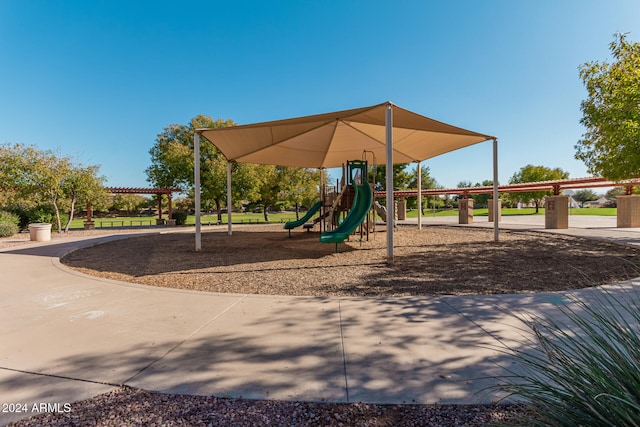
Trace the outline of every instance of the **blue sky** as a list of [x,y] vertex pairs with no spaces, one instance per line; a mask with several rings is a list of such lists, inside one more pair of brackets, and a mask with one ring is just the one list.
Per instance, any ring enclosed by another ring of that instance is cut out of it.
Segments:
[[[360,107],[388,101],[428,117],[499,138],[499,177],[502,184],[527,163],[565,169],[573,178],[588,176],[583,163],[574,159],[574,146],[582,135],[580,103],[587,95],[577,71],[583,62],[609,60],[608,46],[616,32],[629,33],[628,39],[640,42],[640,2],[636,0],[517,0],[381,1],[377,0],[267,1],[93,1],[0,0],[0,143],[21,143],[59,151],[86,165],[99,165],[110,186],[149,187],[144,170],[150,165],[149,151],[158,133],[171,123],[187,124],[197,113],[245,124]],[[455,187],[461,180],[476,182],[492,178],[491,141],[425,161],[432,174],[444,187]]]

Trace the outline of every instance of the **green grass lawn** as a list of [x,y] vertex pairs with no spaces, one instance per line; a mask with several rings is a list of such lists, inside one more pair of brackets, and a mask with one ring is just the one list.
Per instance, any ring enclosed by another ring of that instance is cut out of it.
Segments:
[[570,215],[584,215],[605,216],[617,216],[617,208],[581,208],[579,209],[570,209]]

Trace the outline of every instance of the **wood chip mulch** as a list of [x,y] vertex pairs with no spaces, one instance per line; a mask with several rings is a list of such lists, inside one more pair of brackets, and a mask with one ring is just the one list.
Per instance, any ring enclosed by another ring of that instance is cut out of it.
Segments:
[[202,250],[196,253],[194,235],[189,233],[153,234],[110,242],[78,250],[63,258],[62,263],[81,272],[105,278],[155,286],[225,293],[318,296],[398,296],[526,293],[569,290],[627,280],[640,276],[640,249],[611,242],[529,231],[501,231],[499,242],[493,242],[493,230],[450,226],[429,226],[419,230],[414,226],[400,226],[395,233],[394,263],[387,263],[386,238],[384,227],[366,237],[354,236],[335,250],[335,245],[319,243],[319,233],[294,230],[291,236],[279,226],[239,228],[230,237],[225,230],[204,232],[202,236]]

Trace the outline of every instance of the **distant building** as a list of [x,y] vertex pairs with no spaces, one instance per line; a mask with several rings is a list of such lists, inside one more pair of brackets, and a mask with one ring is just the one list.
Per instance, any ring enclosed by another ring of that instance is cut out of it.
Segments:
[[586,207],[614,207],[615,205],[615,201],[608,199],[607,198],[603,196],[596,200],[592,201],[588,201],[584,203],[585,208]]

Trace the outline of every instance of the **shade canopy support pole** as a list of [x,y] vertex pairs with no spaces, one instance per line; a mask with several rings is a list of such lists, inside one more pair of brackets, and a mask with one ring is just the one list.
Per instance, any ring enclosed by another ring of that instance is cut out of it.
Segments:
[[195,215],[195,252],[201,251],[201,195],[200,172],[200,133],[196,131],[194,134],[194,193]]
[[232,172],[231,162],[227,162],[227,207],[228,229],[228,235],[232,235],[232,177],[231,170]]
[[419,160],[417,163],[417,184],[418,192],[417,197],[418,217],[418,229],[421,230],[422,226],[422,196],[421,192],[422,188],[421,167],[421,163]]
[[499,199],[498,188],[499,184],[498,179],[498,140],[493,138],[493,203],[494,225],[494,241],[497,242],[499,241],[499,214],[498,216],[499,208]]
[[393,189],[394,185],[393,178],[393,115],[392,104],[388,102],[386,109],[385,123],[386,131],[386,198],[387,216],[386,220],[387,226],[387,263],[393,263],[394,255],[394,220],[395,214],[393,194]]
[[[324,218],[325,209],[326,209],[324,205],[324,194],[325,190],[324,185],[324,168],[320,167],[322,168],[317,169],[319,170],[319,200],[323,202],[322,203],[320,210],[320,218]],[[320,220],[320,232],[321,232],[325,231],[323,225],[324,227],[325,222],[324,220]]]

